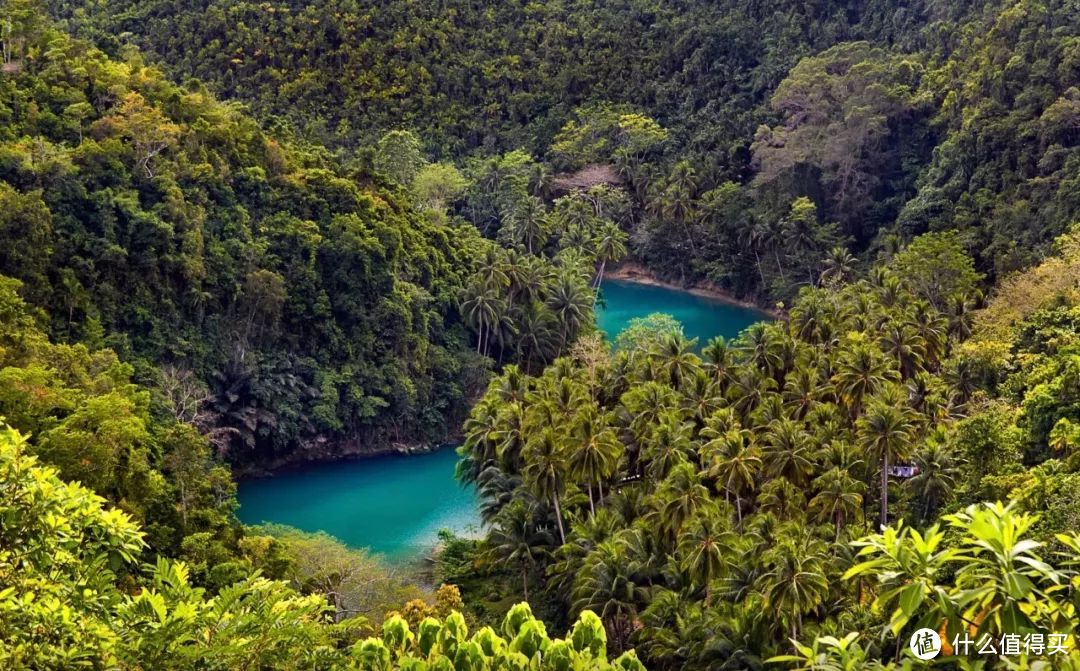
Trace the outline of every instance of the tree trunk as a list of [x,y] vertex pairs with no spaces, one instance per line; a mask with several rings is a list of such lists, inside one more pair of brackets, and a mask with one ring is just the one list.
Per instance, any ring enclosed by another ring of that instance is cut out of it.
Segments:
[[559,530],[561,544],[565,544],[565,535],[559,499],[557,494],[553,494],[553,501],[556,514],[558,530]]
[[523,589],[524,595],[524,599],[527,603],[529,599],[528,588],[528,576],[527,569],[523,564],[522,569]]
[[592,488],[591,482],[587,486],[588,495],[589,499],[591,516],[595,516],[595,509]]
[[882,462],[881,483],[880,508],[880,525],[883,527],[887,525],[888,488],[888,465],[889,461],[887,451],[883,453]]
[[594,285],[594,287],[598,292],[600,288],[604,271],[606,266],[606,259],[602,259],[599,271],[598,271]]

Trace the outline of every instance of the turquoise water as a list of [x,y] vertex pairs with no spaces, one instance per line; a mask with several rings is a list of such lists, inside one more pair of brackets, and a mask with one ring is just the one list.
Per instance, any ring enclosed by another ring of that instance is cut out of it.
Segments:
[[[457,457],[453,449],[445,448],[432,454],[409,456],[395,455],[322,464],[286,471],[269,478],[246,480],[239,483],[240,520],[247,524],[278,523],[309,531],[322,530],[353,547],[366,547],[394,562],[406,562],[419,556],[432,546],[440,529],[449,528],[462,534],[479,529],[478,501],[473,490],[459,484],[453,477]],[[613,338],[634,317],[643,317],[656,312],[670,313],[683,323],[686,336],[699,339],[699,347],[716,335],[732,337],[764,315],[725,303],[669,289],[609,280],[601,288],[606,304],[597,314],[600,327]]]
[[392,455],[322,464],[282,472],[272,477],[241,481],[239,485],[240,519],[247,524],[274,522],[309,531],[324,531],[352,547],[366,547],[390,560],[405,560],[417,557],[432,546],[440,529],[449,528],[462,534],[479,529],[478,501],[473,490],[458,483],[453,477],[457,456],[453,448],[444,448],[430,454],[414,455]]
[[597,312],[598,326],[612,339],[634,318],[644,317],[657,312],[671,315],[682,323],[687,338],[698,338],[698,348],[704,347],[710,339],[718,335],[731,338],[752,324],[767,317],[762,313],[725,302],[671,289],[614,280],[605,280],[601,289],[602,297],[605,303]]

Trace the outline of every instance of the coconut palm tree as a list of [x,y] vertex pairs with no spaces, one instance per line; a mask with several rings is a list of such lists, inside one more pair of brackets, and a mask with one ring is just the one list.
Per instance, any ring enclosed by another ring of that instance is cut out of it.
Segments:
[[568,468],[565,444],[558,437],[550,426],[539,434],[532,437],[527,443],[523,454],[524,464],[523,474],[525,483],[536,497],[543,500],[552,500],[561,545],[566,541],[559,496],[564,492]]
[[535,570],[539,561],[547,555],[552,540],[549,534],[536,525],[532,512],[523,500],[519,499],[504,508],[494,520],[489,532],[488,542],[492,559],[512,565],[516,564],[520,571],[525,602],[529,600],[528,583],[529,574]]
[[941,506],[950,499],[955,488],[957,471],[956,461],[945,440],[931,438],[922,450],[918,450],[913,459],[915,466],[919,469],[919,473],[907,482],[916,500],[922,502],[922,520],[932,520]]
[[617,650],[626,649],[638,612],[638,604],[643,598],[643,590],[634,579],[632,558],[625,545],[613,538],[601,543],[587,555],[575,580],[573,590],[573,611],[591,610],[599,615],[606,627],[613,647]]
[[460,307],[464,320],[478,333],[477,346],[477,352],[486,354],[489,348],[490,332],[504,311],[501,295],[502,291],[486,281],[481,279],[470,284],[465,293]]
[[704,368],[717,384],[721,392],[726,391],[735,362],[734,352],[723,337],[718,336],[708,341],[702,352],[703,364]]
[[[738,523],[742,526],[742,497],[753,490],[756,478],[763,465],[761,450],[754,444],[752,432],[743,429],[731,429],[711,439],[702,448],[702,453],[708,455],[707,472],[723,488],[726,502],[733,496],[735,498]],[[703,437],[710,437],[707,429],[702,432]]]
[[550,361],[557,355],[559,347],[559,338],[558,325],[554,316],[545,304],[535,300],[531,300],[521,306],[517,312],[516,323],[518,330],[516,345],[517,358],[527,368],[533,371],[536,364],[542,365]]
[[670,548],[684,524],[695,512],[709,501],[709,491],[701,482],[700,475],[690,463],[682,463],[675,466],[658,488],[656,505],[653,516],[656,528],[661,530]]
[[908,457],[912,446],[914,427],[908,416],[906,409],[885,402],[875,401],[869,404],[866,414],[857,421],[857,434],[859,442],[868,455],[876,459],[880,464],[880,525],[887,525],[888,516],[888,499],[889,465]]
[[558,322],[561,339],[561,350],[565,349],[567,345],[583,326],[592,322],[594,295],[573,272],[564,270],[558,274],[550,289],[546,304]]
[[822,274],[822,281],[829,285],[839,285],[844,283],[854,274],[857,260],[846,247],[836,246],[831,249],[824,261],[824,270]]
[[693,584],[703,586],[706,606],[711,604],[711,583],[725,572],[725,549],[734,543],[734,537],[727,526],[727,522],[715,503],[710,502],[695,513],[683,526],[678,536],[677,554],[682,569],[689,577]]
[[[829,593],[829,584],[825,570],[828,560],[825,546],[822,542],[807,536],[790,537],[786,535],[780,537],[779,542],[764,556],[765,571],[759,579],[759,590],[764,600],[764,605],[773,615],[778,623],[786,623],[792,639],[797,639],[804,616],[820,606]],[[795,527],[788,532],[796,534],[800,533]]]
[[835,467],[813,480],[812,487],[818,493],[810,500],[809,510],[820,522],[833,521],[835,528],[835,538],[839,540],[842,528],[847,521],[856,517],[862,508],[865,485],[852,477],[846,469]]
[[692,377],[694,372],[700,368],[701,361],[694,352],[697,343],[697,339],[688,339],[680,332],[665,334],[660,341],[654,345],[650,352],[650,360],[652,364],[665,377],[672,387],[678,388],[683,380]]
[[624,449],[614,430],[610,428],[593,403],[578,411],[569,443],[571,446],[568,463],[570,472],[575,481],[585,483],[589,499],[590,515],[596,514],[593,492],[593,485],[598,485],[601,501],[603,497],[603,482],[614,475]]
[[797,485],[805,485],[815,468],[814,460],[813,439],[801,422],[788,419],[782,419],[771,424],[765,432],[763,438],[764,447],[762,457],[766,473],[773,478],[782,477]]
[[640,460],[643,464],[646,477],[653,482],[663,481],[674,468],[689,461],[692,451],[691,437],[692,433],[692,426],[682,421],[681,412],[670,410],[661,413],[657,418],[655,427],[645,440]]
[[923,363],[925,358],[926,344],[915,328],[907,324],[892,322],[885,325],[884,330],[879,339],[879,346],[895,360],[902,379],[908,379],[923,369]]
[[833,382],[846,405],[852,418],[858,417],[861,413],[864,399],[873,395],[886,382],[897,379],[898,376],[878,349],[865,342],[856,341],[842,352],[837,361]]
[[598,231],[594,245],[600,265],[595,277],[594,284],[595,289],[599,290],[607,263],[621,260],[627,253],[626,241],[628,236],[613,222],[607,222]]

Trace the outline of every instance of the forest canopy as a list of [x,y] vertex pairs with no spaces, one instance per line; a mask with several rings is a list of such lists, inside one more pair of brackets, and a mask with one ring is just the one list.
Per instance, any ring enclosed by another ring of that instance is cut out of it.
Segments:
[[[908,640],[921,627],[939,633],[947,666],[1080,669],[1080,650],[952,659],[962,637],[1062,634],[1075,644],[1080,543],[1080,16],[1073,0],[747,2],[743,0],[489,2],[166,0],[1,1],[0,20],[0,667],[18,669],[543,669],[913,669]],[[429,448],[460,437],[457,477],[477,490],[484,527],[474,538],[443,532],[417,579],[322,533],[238,523],[235,476],[309,460]],[[611,269],[626,260],[652,279],[709,289],[771,309],[773,316],[732,337],[692,341],[673,318],[653,314],[608,339],[596,327]]]

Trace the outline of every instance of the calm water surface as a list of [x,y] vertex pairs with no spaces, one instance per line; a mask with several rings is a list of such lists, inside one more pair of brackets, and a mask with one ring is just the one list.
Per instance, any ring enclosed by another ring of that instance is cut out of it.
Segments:
[[[268,522],[284,524],[308,531],[325,531],[351,546],[368,548],[394,562],[413,560],[433,545],[441,528],[449,528],[462,534],[479,530],[478,500],[473,490],[459,484],[453,477],[457,456],[451,447],[430,454],[411,456],[396,455],[318,465],[283,472],[270,478],[246,480],[239,483],[240,520],[250,525]],[[732,337],[762,317],[761,313],[671,289],[607,280],[602,290],[606,305],[597,311],[599,325],[612,339],[634,318],[660,312],[671,314],[683,323],[686,336],[699,339],[699,348],[715,335]]]
[[730,339],[752,324],[767,317],[762,313],[725,302],[662,287],[645,285],[615,280],[604,280],[601,291],[604,304],[597,311],[598,325],[612,341],[634,318],[645,317],[653,313],[663,313],[671,315],[682,323],[687,338],[698,338],[698,348],[703,348],[710,339],[719,335]]
[[447,447],[433,453],[413,456],[392,455],[322,464],[286,471],[269,478],[246,480],[239,483],[240,520],[248,524],[274,522],[309,531],[324,531],[353,547],[367,547],[391,560],[413,559],[432,546],[440,529],[449,528],[459,533],[475,532],[479,527],[478,502],[473,489],[459,484],[453,477],[457,456],[453,448]]

